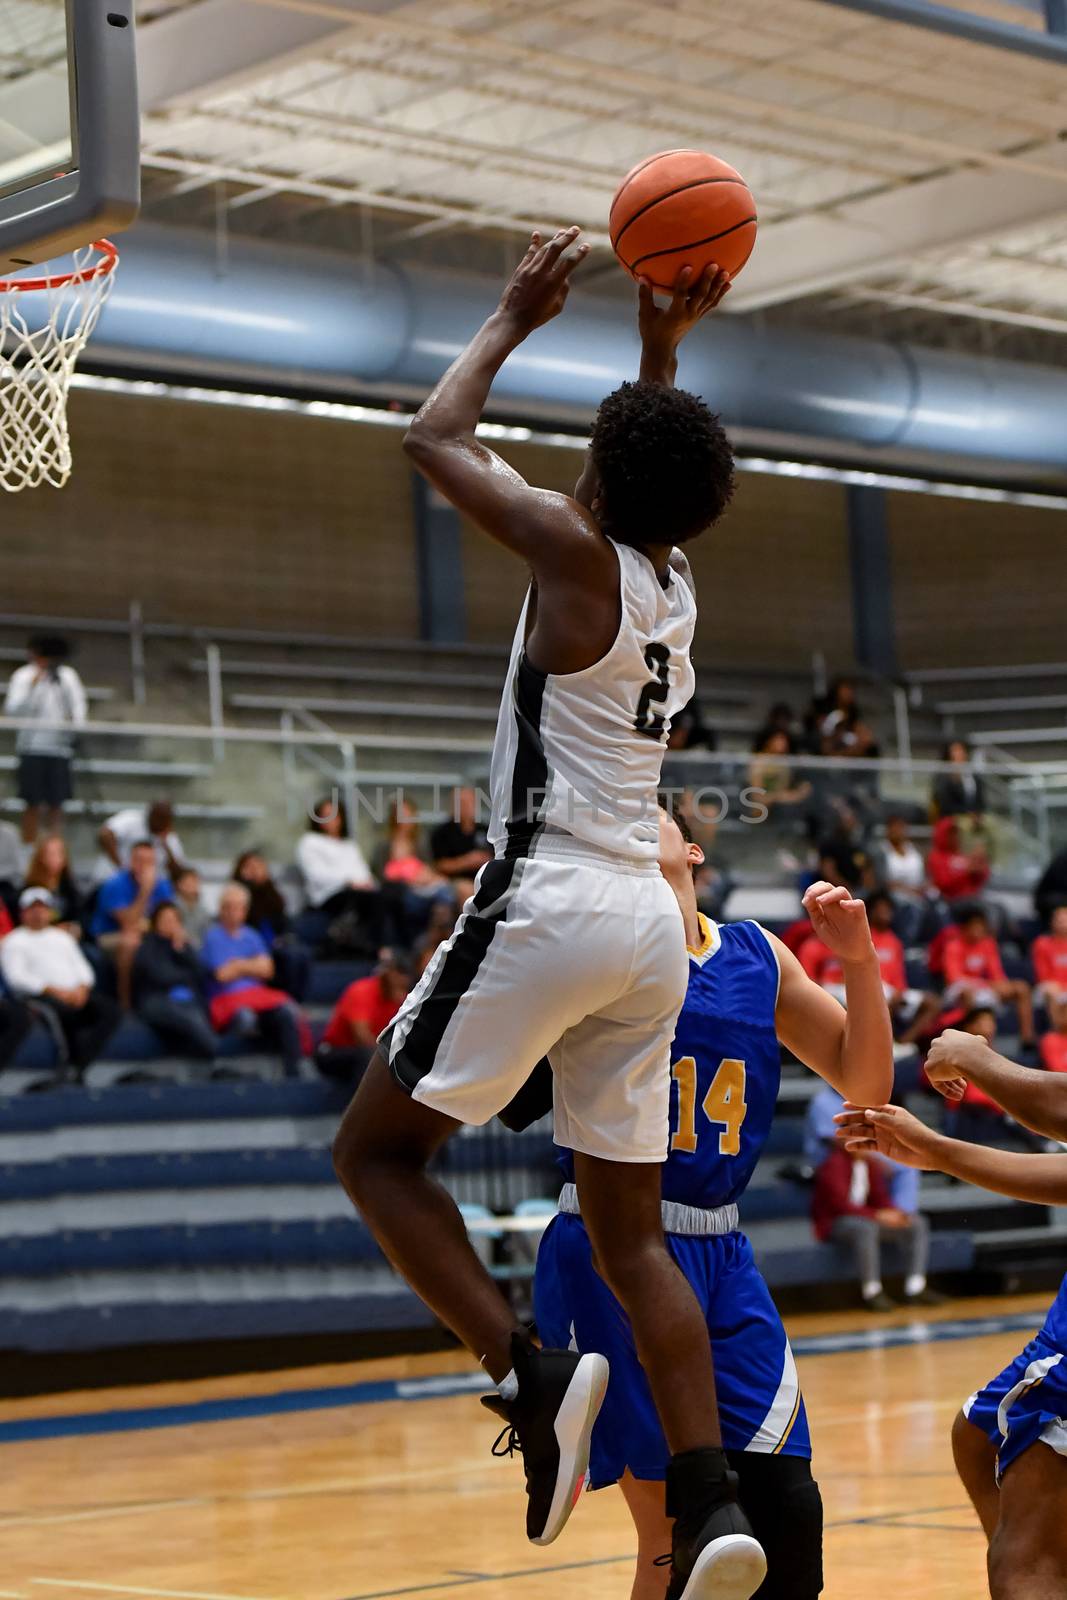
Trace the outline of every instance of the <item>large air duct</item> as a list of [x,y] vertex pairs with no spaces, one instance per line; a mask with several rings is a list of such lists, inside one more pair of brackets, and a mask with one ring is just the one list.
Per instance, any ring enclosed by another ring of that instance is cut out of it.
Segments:
[[[372,272],[343,256],[232,239],[223,264],[208,236],[143,226],[123,241],[122,269],[93,346],[97,358],[133,366],[323,391],[405,396],[426,392],[492,306],[499,284],[471,276],[379,263]],[[765,442],[795,445],[798,439],[880,465],[906,460],[1008,465],[1022,476],[1067,472],[1067,375],[1046,367],[943,353],[888,342],[771,329],[750,318],[722,315],[693,336],[684,349],[680,379],[720,409],[731,426]],[[503,411],[572,421],[590,413],[605,392],[636,371],[637,340],[624,303],[577,289],[564,316],[541,330],[508,361],[493,391]]]

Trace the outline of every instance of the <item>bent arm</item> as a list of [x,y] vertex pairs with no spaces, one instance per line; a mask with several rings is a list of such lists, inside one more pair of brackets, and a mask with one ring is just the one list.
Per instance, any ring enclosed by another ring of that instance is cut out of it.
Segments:
[[989,1049],[968,1059],[966,1077],[992,1099],[1011,1117],[1040,1135],[1067,1142],[1067,1083],[1061,1075],[1019,1065]]
[[861,961],[843,961],[847,1010],[808,976],[798,960],[776,936],[769,935],[780,965],[781,978],[776,1015],[777,1032],[785,1047],[847,1099],[858,1104],[884,1104],[892,1094],[894,1077],[892,1026],[883,991],[880,967],[874,950]]
[[610,571],[610,551],[588,512],[567,496],[534,488],[498,455],[477,439],[475,431],[494,379],[509,354],[522,342],[522,329],[506,312],[494,312],[437,386],[414,419],[406,435],[403,446],[418,470],[445,498],[487,534],[526,560],[535,571],[561,571],[585,566]]

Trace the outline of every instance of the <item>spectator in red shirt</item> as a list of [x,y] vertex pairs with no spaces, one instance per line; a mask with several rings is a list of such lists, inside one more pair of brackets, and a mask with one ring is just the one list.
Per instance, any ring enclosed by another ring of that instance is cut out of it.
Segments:
[[905,1301],[912,1305],[941,1300],[928,1290],[926,1276],[929,1253],[929,1224],[922,1214],[905,1212],[893,1206],[884,1167],[876,1161],[856,1160],[852,1153],[838,1146],[830,1151],[816,1173],[812,1203],[812,1216],[816,1237],[851,1250],[854,1258],[864,1307],[875,1312],[894,1309],[894,1303],[884,1292],[881,1270],[881,1243],[896,1240],[906,1255]]
[[1040,1041],[1040,1059],[1044,1068],[1049,1071],[1067,1073],[1067,1025],[1057,1030],[1045,1034]]
[[1067,1032],[1067,906],[1061,905],[1052,912],[1049,933],[1039,936],[1033,943],[1031,954],[1038,991],[1047,1008],[1052,1029],[1058,1033]]
[[394,1018],[411,986],[411,966],[399,953],[386,949],[380,952],[379,964],[373,975],[352,982],[338,1000],[316,1052],[316,1062],[323,1075],[356,1085],[369,1064],[379,1035]]
[[[892,896],[879,890],[868,898],[867,907],[872,939],[881,967],[884,993],[895,1024],[902,1024],[905,1031],[900,1034],[902,1042],[912,1043],[929,1025],[941,1007],[937,997],[909,986],[906,973],[904,946],[892,927],[895,909]],[[800,947],[798,958],[810,978],[843,1003],[845,996],[844,973],[840,959],[813,934]]]
[[983,1007],[995,1010],[1001,1004],[1012,1003],[1016,1009],[1022,1048],[1032,1048],[1034,1043],[1032,992],[1026,981],[1006,978],[998,945],[991,933],[988,917],[980,907],[972,907],[958,919],[956,936],[947,938],[943,948],[942,967],[946,983],[945,1002],[970,1009]]
[[939,819],[934,828],[933,841],[927,864],[930,880],[947,902],[956,902],[980,894],[988,881],[991,869],[986,848],[979,842],[966,849],[961,840],[957,817],[950,816]]

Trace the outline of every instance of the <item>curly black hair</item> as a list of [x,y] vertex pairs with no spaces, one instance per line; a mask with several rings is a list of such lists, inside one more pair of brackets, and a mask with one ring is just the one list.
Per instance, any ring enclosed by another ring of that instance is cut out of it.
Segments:
[[696,537],[719,519],[732,497],[735,482],[733,452],[719,418],[698,397],[686,391],[641,381],[624,384],[602,401],[592,431],[591,456],[599,478],[606,532],[621,542],[631,544],[682,544]]

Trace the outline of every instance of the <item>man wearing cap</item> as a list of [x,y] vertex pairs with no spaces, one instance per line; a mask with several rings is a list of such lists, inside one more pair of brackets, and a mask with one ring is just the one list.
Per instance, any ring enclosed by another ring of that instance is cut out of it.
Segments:
[[14,997],[28,1002],[53,1035],[63,1064],[72,1068],[78,1077],[95,1060],[115,1029],[120,1013],[115,1001],[95,991],[95,975],[74,937],[52,923],[57,905],[52,894],[43,887],[25,888],[19,899],[20,925],[0,941],[0,973]]

